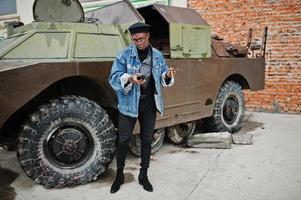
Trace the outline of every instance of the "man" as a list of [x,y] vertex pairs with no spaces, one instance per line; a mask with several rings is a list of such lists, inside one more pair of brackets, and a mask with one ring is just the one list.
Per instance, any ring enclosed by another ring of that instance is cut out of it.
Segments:
[[173,68],[168,68],[161,53],[150,45],[149,41],[150,35],[150,26],[142,22],[138,22],[129,27],[133,43],[130,46],[123,50],[121,54],[117,56],[113,64],[109,80],[110,84],[117,94],[118,98],[119,120],[119,136],[117,150],[117,171],[116,176],[111,188],[111,193],[116,193],[124,182],[124,176],[123,172],[126,156],[134,127],[138,118],[140,125],[141,151],[141,167],[138,179],[144,189],[151,192],[154,189],[148,179],[147,172],[149,165],[151,150],[152,136],[154,132],[156,117],[156,110],[163,114],[163,102],[161,90],[161,84],[164,86],[173,86],[175,71]]

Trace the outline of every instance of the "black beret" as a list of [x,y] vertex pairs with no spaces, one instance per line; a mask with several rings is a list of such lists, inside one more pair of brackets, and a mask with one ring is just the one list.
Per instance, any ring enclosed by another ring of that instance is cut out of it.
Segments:
[[150,30],[151,26],[142,22],[136,22],[138,23],[132,24],[129,28],[129,32],[130,30],[131,35],[138,33],[148,33]]

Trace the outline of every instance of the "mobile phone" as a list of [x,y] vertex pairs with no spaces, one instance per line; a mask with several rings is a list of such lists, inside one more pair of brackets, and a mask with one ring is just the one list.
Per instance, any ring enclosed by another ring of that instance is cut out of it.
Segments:
[[137,75],[137,80],[144,80],[145,79],[145,75],[141,74],[139,75]]

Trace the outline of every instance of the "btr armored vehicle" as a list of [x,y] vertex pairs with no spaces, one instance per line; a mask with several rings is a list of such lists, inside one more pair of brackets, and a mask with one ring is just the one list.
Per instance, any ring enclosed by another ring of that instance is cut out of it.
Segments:
[[[0,124],[2,141],[16,137],[17,156],[22,168],[29,177],[48,188],[69,186],[86,183],[95,179],[106,170],[114,155],[118,126],[117,97],[107,82],[115,55],[132,42],[127,27],[134,22],[143,21],[151,25],[151,44],[163,53],[168,65],[177,69],[176,82],[174,86],[163,91],[164,95],[165,111],[163,117],[158,114],[152,147],[153,153],[161,146],[165,133],[172,142],[181,143],[194,132],[196,120],[203,119],[209,130],[235,132],[241,128],[245,109],[244,89],[257,90],[263,89],[265,68],[264,53],[260,53],[252,58],[247,57],[248,52],[257,48],[249,44],[245,47],[232,45],[216,37],[211,37],[210,26],[195,10],[154,4],[136,9],[127,1],[122,1],[88,13],[84,13],[81,4],[76,0],[35,0],[33,8],[35,22],[15,28],[10,36],[0,42]],[[139,125],[137,124],[130,149],[139,156]],[[152,66],[157,70],[161,66]]]

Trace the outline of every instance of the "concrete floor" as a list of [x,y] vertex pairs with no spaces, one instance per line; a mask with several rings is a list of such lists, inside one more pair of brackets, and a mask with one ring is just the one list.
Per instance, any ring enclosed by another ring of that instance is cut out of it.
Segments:
[[145,191],[138,183],[137,178],[140,160],[136,157],[129,155],[125,170],[126,176],[126,182],[116,194],[110,194],[110,186],[113,180],[115,172],[115,161],[111,164],[107,172],[97,181],[84,185],[72,188],[54,189],[46,189],[36,184],[23,173],[19,166],[14,152],[8,152],[0,149],[0,199],[12,199],[23,200],[35,199],[60,200],[85,200],[114,199],[145,200],[149,199],[164,200],[263,200],[301,200],[301,115],[284,114],[249,113],[246,117],[247,121],[241,132],[247,132],[253,135],[253,145],[232,145],[232,149],[206,149],[186,148],[165,143],[151,162],[151,167],[149,173],[150,179],[154,187],[154,192],[150,193]]

